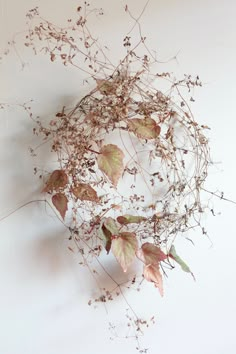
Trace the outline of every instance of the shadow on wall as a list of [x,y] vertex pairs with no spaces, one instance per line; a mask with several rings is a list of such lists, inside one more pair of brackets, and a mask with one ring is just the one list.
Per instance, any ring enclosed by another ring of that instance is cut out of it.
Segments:
[[[42,197],[41,192],[43,184],[42,180],[37,177],[42,173],[50,172],[57,167],[57,160],[50,149],[50,145],[43,141],[41,137],[38,137],[32,132],[36,125],[30,118],[26,111],[19,105],[14,104],[5,107],[1,112],[1,126],[2,134],[0,144],[0,155],[1,167],[4,172],[0,177],[0,182],[3,187],[4,185],[2,199],[1,214],[4,214],[5,207],[13,209],[21,203],[37,199]],[[76,101],[75,97],[68,96],[57,98],[54,106],[48,104],[48,109],[40,112],[40,120],[47,124],[63,106],[71,105]],[[38,106],[34,113],[34,104],[32,110],[33,117],[36,118]],[[34,169],[37,165],[39,171],[38,176],[34,174]],[[33,153],[29,152],[32,147]],[[15,201],[15,205],[11,204]],[[49,113],[53,111],[53,114]],[[35,154],[37,156],[31,156]]]
[[39,238],[34,240],[29,245],[25,255],[28,259],[27,260],[27,264],[30,269],[34,269],[37,274],[38,269],[42,275],[47,278],[51,278],[60,277],[60,275],[71,271],[75,263],[72,255],[65,251],[66,249],[66,239],[68,236],[64,231],[60,231],[54,232],[53,231],[43,235]]

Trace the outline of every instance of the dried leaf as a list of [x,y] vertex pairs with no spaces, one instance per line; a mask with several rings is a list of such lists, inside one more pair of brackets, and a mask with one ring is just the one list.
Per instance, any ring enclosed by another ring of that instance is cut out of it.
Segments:
[[117,227],[116,223],[114,219],[110,217],[106,218],[105,217],[104,223],[103,223],[107,230],[108,229],[112,234],[113,235],[118,235],[119,231]]
[[63,188],[67,185],[68,181],[68,177],[64,170],[57,170],[53,171],[48,180],[44,189],[43,188],[43,192],[48,192],[57,191],[61,188]]
[[112,233],[107,229],[106,228],[103,224],[101,229],[104,237],[103,238],[105,241],[105,249],[107,252],[107,254],[109,254],[111,247],[112,237]]
[[194,280],[195,278],[192,272],[187,264],[177,255],[174,245],[172,245],[169,252],[169,257],[171,257],[173,259],[181,266],[182,270],[186,272],[191,274],[193,276]]
[[159,290],[161,296],[163,296],[163,285],[162,276],[160,272],[159,267],[160,266],[156,265],[149,264],[144,267],[144,272],[143,274],[145,279],[150,282],[153,282],[155,285]]
[[123,164],[124,153],[122,151],[118,146],[111,144],[109,144],[102,147],[99,154],[97,159],[98,165],[98,166],[102,172],[103,171],[115,186],[117,186],[118,181],[124,169]]
[[137,216],[126,214],[122,216],[118,216],[117,219],[117,220],[120,224],[125,225],[132,223],[141,223],[143,221],[147,220],[146,218],[141,216]]
[[56,59],[56,55],[54,53],[50,53],[50,58],[53,63]]
[[72,190],[72,192],[75,196],[77,198],[81,200],[85,200],[89,201],[98,202],[99,200],[97,193],[89,184],[79,183],[81,184],[77,184]]
[[63,220],[64,220],[66,212],[68,209],[68,200],[64,193],[58,193],[52,196],[52,202],[53,204],[60,214]]
[[99,233],[105,244],[105,248],[107,252],[107,255],[110,251],[111,247],[112,237],[119,234],[119,232],[115,222],[111,217],[104,219],[103,221],[100,228]]
[[167,255],[158,247],[152,244],[152,243],[147,242],[143,244],[141,248],[137,253],[137,257],[143,261],[146,265],[158,265],[159,263],[167,258]]
[[138,246],[138,242],[134,233],[126,232],[122,232],[124,233],[121,233],[117,236],[112,238],[112,244],[111,248],[114,255],[121,266],[124,272],[126,272],[128,267],[130,266],[134,259]]
[[137,118],[129,119],[127,123],[128,127],[128,129],[134,133],[138,138],[145,139],[153,139],[157,138],[160,134],[161,129],[154,119],[147,117],[148,118],[141,119]]

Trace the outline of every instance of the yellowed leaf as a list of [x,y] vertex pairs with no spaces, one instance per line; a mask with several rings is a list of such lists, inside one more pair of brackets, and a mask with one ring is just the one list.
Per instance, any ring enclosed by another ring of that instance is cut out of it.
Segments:
[[137,118],[129,119],[127,123],[128,127],[128,129],[134,133],[138,138],[145,139],[153,139],[157,138],[160,134],[161,129],[154,119],[153,119],[149,117],[143,119]]
[[122,150],[117,146],[112,144],[109,144],[102,147],[98,156],[97,160],[99,169],[106,174],[106,175],[110,180],[114,186],[117,186],[118,181],[122,174],[124,169],[123,162],[124,154]]

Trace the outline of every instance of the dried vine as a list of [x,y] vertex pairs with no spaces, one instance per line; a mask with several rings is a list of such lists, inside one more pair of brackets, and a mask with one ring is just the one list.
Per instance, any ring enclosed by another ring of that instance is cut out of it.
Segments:
[[[168,269],[174,268],[175,262],[179,263],[183,270],[192,274],[189,268],[176,253],[174,243],[177,236],[199,226],[204,234],[205,230],[201,224],[201,216],[209,207],[201,201],[210,162],[208,141],[205,132],[209,128],[195,120],[191,111],[192,89],[202,86],[199,77],[194,78],[188,74],[178,80],[169,72],[155,72],[153,68],[158,62],[147,47],[138,20],[134,18],[126,5],[125,11],[138,24],[139,38],[138,42],[133,44],[131,34],[126,35],[122,44],[126,51],[124,56],[114,63],[108,58],[105,49],[91,33],[89,29],[89,21],[92,14],[103,15],[103,10],[92,10],[87,2],[78,7],[76,21],[69,19],[67,27],[61,28],[42,18],[37,8],[30,10],[27,15],[29,30],[25,38],[25,46],[32,49],[36,55],[42,52],[53,62],[61,61],[64,66],[71,65],[87,76],[85,82],[89,88],[88,93],[77,102],[72,110],[64,106],[46,125],[37,117],[33,133],[50,145],[51,152],[57,154],[58,168],[43,176],[46,181],[42,192],[46,194],[48,200],[56,209],[70,232],[70,250],[77,249],[81,257],[81,262],[90,266],[94,258],[104,268],[98,257],[105,247],[107,253],[112,252],[125,273],[135,259],[143,263],[143,277],[154,284],[163,295],[162,274]],[[102,295],[96,301],[106,302],[113,299],[114,294],[123,296],[122,287],[107,273],[113,279],[115,286],[113,290],[102,289]],[[136,317],[135,322],[137,331],[143,322]],[[130,282],[135,282],[137,274]],[[35,168],[35,173],[42,173]]]

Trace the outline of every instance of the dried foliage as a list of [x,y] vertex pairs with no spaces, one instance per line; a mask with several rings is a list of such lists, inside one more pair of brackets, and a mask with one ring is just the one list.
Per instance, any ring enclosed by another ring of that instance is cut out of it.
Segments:
[[[97,259],[103,249],[115,256],[122,269],[126,272],[135,260],[144,263],[143,277],[156,286],[163,296],[163,285],[162,276],[165,268],[172,269],[175,262],[179,263],[183,270],[191,273],[190,269],[177,255],[173,244],[177,236],[197,227],[205,231],[201,224],[201,216],[207,208],[201,201],[201,195],[208,172],[208,167],[210,163],[208,141],[204,133],[208,127],[200,124],[195,120],[190,108],[193,88],[201,86],[200,78],[187,75],[180,79],[167,72],[155,72],[154,68],[158,62],[147,47],[138,22],[139,40],[133,44],[130,35],[125,36],[123,43],[124,56],[115,63],[110,61],[103,46],[94,38],[89,29],[89,20],[92,14],[103,15],[102,10],[91,10],[88,2],[82,7],[78,7],[76,21],[68,20],[68,27],[61,28],[40,17],[38,9],[33,9],[27,14],[29,27],[25,40],[25,46],[33,49],[36,54],[45,53],[52,62],[59,61],[66,66],[70,65],[87,75],[86,83],[90,89],[70,110],[65,107],[47,124],[43,124],[40,119],[36,119],[35,135],[42,137],[44,143],[50,143],[52,153],[57,153],[58,167],[46,176],[43,191],[49,198],[70,231],[70,250],[77,249],[82,258],[81,262],[91,267],[90,262],[93,258]],[[113,298],[114,292],[106,290],[97,301],[105,302]],[[116,285],[115,290],[116,294],[122,294],[122,286],[113,279]],[[125,11],[133,18],[126,6]],[[135,282],[137,274],[130,282]],[[140,327],[139,321],[136,329]]]

